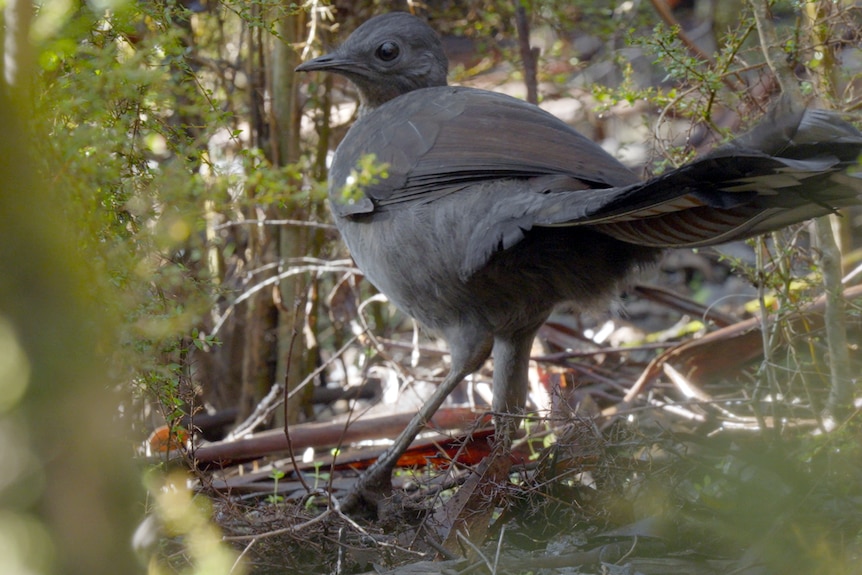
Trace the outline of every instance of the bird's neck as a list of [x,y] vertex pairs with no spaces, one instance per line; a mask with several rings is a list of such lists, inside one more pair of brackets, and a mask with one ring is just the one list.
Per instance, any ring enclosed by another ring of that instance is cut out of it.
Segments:
[[394,99],[414,91],[426,88],[446,85],[445,73],[441,79],[435,80],[428,78],[417,79],[401,78],[389,79],[389,81],[371,83],[366,81],[358,82],[354,81],[358,89],[360,102],[358,113],[360,117]]

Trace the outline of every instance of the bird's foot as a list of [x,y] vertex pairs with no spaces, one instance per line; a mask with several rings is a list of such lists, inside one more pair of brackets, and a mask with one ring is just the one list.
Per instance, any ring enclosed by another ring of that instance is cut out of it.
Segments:
[[341,511],[350,514],[358,514],[377,517],[381,516],[381,508],[386,500],[392,497],[392,483],[391,478],[394,469],[394,465],[389,464],[381,458],[359,476],[341,503]]

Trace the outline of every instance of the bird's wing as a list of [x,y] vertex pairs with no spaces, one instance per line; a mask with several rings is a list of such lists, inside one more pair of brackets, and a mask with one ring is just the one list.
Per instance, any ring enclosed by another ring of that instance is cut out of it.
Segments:
[[714,245],[779,229],[788,225],[833,212],[837,208],[859,203],[862,192],[862,177],[857,159],[862,151],[862,133],[836,115],[819,109],[788,112],[779,105],[757,128],[708,155],[648,181],[615,188],[576,189],[568,181],[556,182],[534,177],[528,184],[494,186],[507,197],[491,204],[475,224],[460,274],[466,279],[485,264],[492,254],[517,244],[531,228],[539,226],[587,226],[626,242],[653,247],[694,247]]
[[[600,147],[549,113],[515,98],[487,91],[457,87],[434,87],[411,92],[389,101],[361,118],[350,130],[338,148],[331,174],[333,208],[341,215],[363,213],[413,202],[428,202],[474,183],[498,179],[561,176],[577,180],[570,189],[620,187],[638,182],[637,176]],[[357,180],[357,166],[370,153],[381,166],[385,164],[387,177],[364,183],[359,195],[351,184]]]

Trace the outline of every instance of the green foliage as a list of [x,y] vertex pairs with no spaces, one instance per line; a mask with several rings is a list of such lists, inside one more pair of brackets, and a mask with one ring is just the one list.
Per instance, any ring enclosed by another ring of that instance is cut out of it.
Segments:
[[273,493],[267,496],[267,502],[274,505],[283,502],[284,498],[278,494],[278,484],[279,480],[285,477],[285,473],[279,469],[273,468],[271,471],[269,476],[273,479]]
[[[154,391],[170,412],[181,402],[178,392],[180,337],[190,331],[210,305],[211,284],[206,268],[201,263],[206,247],[203,237],[206,202],[223,203],[217,178],[205,178],[200,168],[208,163],[205,141],[227,121],[210,94],[202,89],[188,60],[183,27],[178,25],[187,15],[154,5],[128,6],[114,15],[99,15],[84,9],[71,16],[58,37],[47,43],[38,60],[44,69],[35,113],[36,129],[47,136],[37,142],[40,165],[54,192],[70,200],[68,218],[77,224],[78,236],[70,240],[88,254],[96,254],[92,275],[93,298],[112,310],[126,327],[119,336],[125,352],[117,356],[116,369]],[[164,357],[172,356],[176,359],[165,364]]]
[[252,207],[256,205],[276,205],[290,209],[322,204],[326,197],[326,189],[325,182],[314,182],[301,187],[290,186],[290,182],[302,182],[304,177],[303,166],[296,164],[289,164],[285,166],[274,166],[259,149],[243,150],[241,156],[243,171],[249,175],[242,182],[245,193],[234,205],[241,207]]
[[716,460],[711,470],[703,466],[700,473],[693,469],[678,491],[687,501],[687,522],[698,523],[718,540],[757,548],[761,559],[777,571],[789,569],[809,573],[846,573],[853,561],[841,539],[862,532],[858,505],[852,502],[859,496],[858,482],[854,479],[860,473],[858,430],[844,429],[831,436],[803,438],[768,447],[764,445],[739,446],[726,452]]
[[365,188],[378,182],[383,179],[388,178],[388,172],[389,164],[378,162],[375,154],[367,154],[360,158],[356,168],[352,170],[348,177],[345,185],[341,191],[341,201],[347,204],[353,203],[363,197]]

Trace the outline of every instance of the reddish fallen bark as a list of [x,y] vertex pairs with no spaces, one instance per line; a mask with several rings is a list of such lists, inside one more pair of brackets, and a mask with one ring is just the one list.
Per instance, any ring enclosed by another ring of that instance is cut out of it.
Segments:
[[[398,414],[358,419],[346,425],[342,422],[334,423],[314,423],[294,425],[289,428],[291,446],[296,453],[311,447],[318,449],[345,446],[363,440],[385,439],[397,436],[412,417],[413,413]],[[200,446],[194,452],[194,457],[198,464],[205,467],[211,464],[222,466],[287,452],[288,443],[283,429],[260,432],[251,436],[231,441],[222,441]],[[465,429],[475,425],[484,415],[469,408],[451,408],[440,410],[428,424],[428,428],[444,430]]]
[[[666,363],[670,363],[686,377],[694,381],[702,382],[718,376],[726,376],[762,356],[762,338],[760,332],[761,319],[756,317],[722,328],[697,339],[687,341],[670,349],[653,359],[627,394],[621,404],[605,411],[605,415],[610,415],[625,406],[646,389],[662,372],[662,366]],[[784,321],[791,322],[798,332],[810,332],[821,328],[823,324],[822,314],[825,304],[825,296],[821,296],[797,313],[789,315]],[[848,301],[862,298],[862,286],[853,286],[845,290],[843,296]]]
[[[452,554],[459,553],[463,544],[458,537],[468,537],[477,547],[483,543],[490,527],[490,522],[497,505],[497,500],[505,491],[505,487],[509,482],[509,476],[512,466],[512,457],[508,450],[496,449],[480,463],[475,471],[450,499],[434,513],[434,521],[439,539],[443,542],[442,547]],[[477,559],[475,550],[471,550],[466,554],[473,560]]]
[[[321,470],[340,472],[350,471],[360,472],[370,466],[385,451],[383,447],[348,449],[335,456],[324,454],[311,462],[297,463],[297,468],[293,469],[293,462],[285,459],[272,464],[288,474],[274,485],[270,468],[254,471],[246,471],[242,474],[232,473],[211,479],[207,486],[218,491],[237,493],[266,493],[277,492],[283,494],[304,489],[303,484],[296,480],[295,472],[313,475]],[[453,460],[463,466],[477,466],[493,451],[493,428],[487,428],[457,436],[437,435],[416,440],[398,461],[397,467],[418,469],[430,466],[442,471],[448,468]],[[522,464],[528,461],[531,455],[530,446],[523,442],[518,442],[510,455],[512,464]],[[332,488],[344,490],[349,489],[355,479],[355,475],[340,473],[333,478]],[[404,480],[396,475],[393,479],[393,486]],[[517,437],[525,435],[522,430]],[[541,449],[540,444],[533,449]]]
[[[470,466],[478,464],[492,452],[494,444],[494,428],[486,428],[455,437],[441,436],[417,440],[411,446],[398,460],[397,464],[399,468],[432,466],[438,469],[446,469],[454,459],[461,465]],[[363,470],[372,465],[386,448],[376,448],[374,449],[363,449],[353,454],[340,455],[333,469],[338,470],[350,469]],[[511,452],[511,459],[513,464],[525,463],[531,455],[530,446],[525,443],[514,448]],[[521,430],[517,437],[521,437],[525,434]]]

